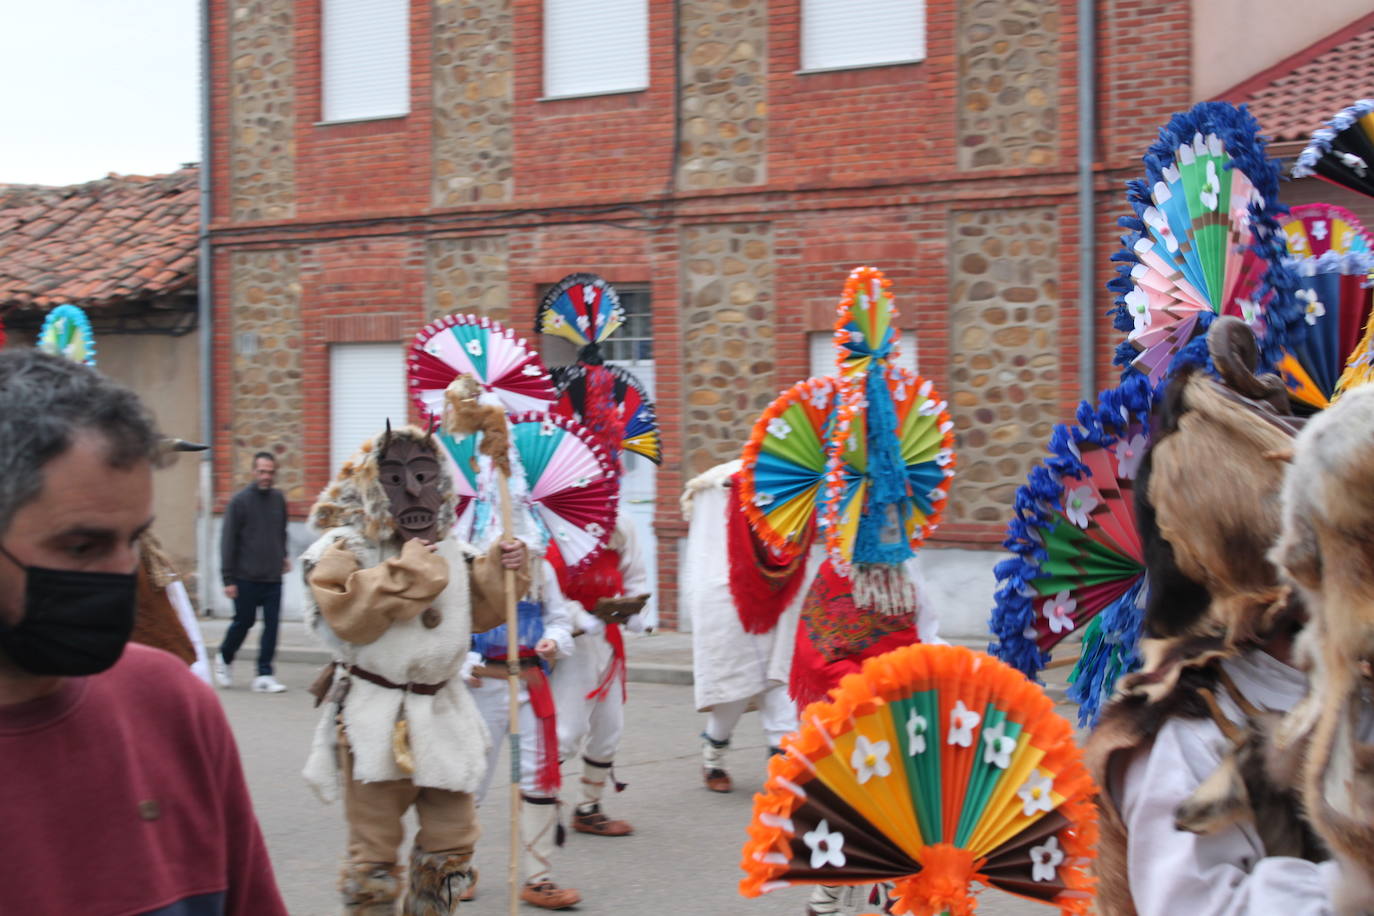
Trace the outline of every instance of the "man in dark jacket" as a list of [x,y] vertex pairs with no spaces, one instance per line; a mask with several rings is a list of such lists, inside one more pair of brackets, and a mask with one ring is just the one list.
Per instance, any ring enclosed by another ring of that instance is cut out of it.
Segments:
[[286,551],[287,506],[283,493],[273,487],[276,470],[276,459],[268,452],[258,452],[253,459],[253,482],[235,495],[226,508],[221,534],[221,570],[226,596],[234,601],[235,613],[215,660],[214,671],[217,684],[226,688],[232,685],[231,666],[235,655],[255,622],[258,608],[264,613],[255,681],[251,686],[255,692],[280,693],[287,689],[273,677],[272,663],[278,634],[282,575],[290,567]]

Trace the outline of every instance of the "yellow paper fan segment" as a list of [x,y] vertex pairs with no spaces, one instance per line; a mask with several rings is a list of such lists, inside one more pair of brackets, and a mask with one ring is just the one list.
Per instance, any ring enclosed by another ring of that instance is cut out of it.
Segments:
[[756,797],[754,817],[743,853],[741,893],[752,896],[796,883],[863,884],[888,880],[896,885],[896,914],[968,913],[972,910],[971,884],[980,883],[1059,908],[1063,913],[1086,913],[1093,885],[1086,868],[1096,841],[1095,789],[1067,721],[1058,715],[1043,690],[995,658],[960,647],[914,645],[868,660],[860,673],[846,676],[826,701],[811,704],[803,713],[800,731],[782,742],[786,753],[772,760],[764,793]]

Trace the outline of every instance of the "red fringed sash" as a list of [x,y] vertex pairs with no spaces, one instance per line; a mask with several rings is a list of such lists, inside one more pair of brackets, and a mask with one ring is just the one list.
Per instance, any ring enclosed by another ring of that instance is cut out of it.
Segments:
[[864,660],[919,641],[915,623],[915,608],[899,615],[884,615],[856,607],[849,579],[839,574],[828,560],[822,564],[804,601],[797,631],[788,693],[800,707],[825,697],[844,675],[860,670]]
[[[619,568],[620,556],[617,551],[606,549],[597,554],[590,563],[575,579],[571,578],[555,543],[551,540],[546,557],[555,569],[560,587],[567,598],[578,602],[590,613],[600,599],[621,596],[623,592],[623,577]],[[627,661],[622,632],[618,624],[605,624],[605,636],[612,650],[612,660],[597,687],[587,694],[587,699],[604,700],[615,680],[619,679],[623,700],[627,695]]]
[[542,667],[535,665],[522,670],[521,676],[528,693],[531,708],[539,726],[538,763],[535,779],[536,790],[544,794],[555,794],[561,785],[561,771],[558,753],[558,740],[554,700],[549,680]]
[[781,557],[755,536],[739,501],[738,474],[732,477],[727,506],[727,538],[730,594],[743,629],[748,633],[761,634],[771,631],[805,579],[803,573],[815,532],[814,526],[808,526],[805,537],[794,552]]

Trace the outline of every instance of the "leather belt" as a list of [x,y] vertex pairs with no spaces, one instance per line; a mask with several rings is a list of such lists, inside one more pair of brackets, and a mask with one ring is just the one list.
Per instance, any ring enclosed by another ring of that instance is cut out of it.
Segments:
[[448,683],[447,679],[436,684],[428,684],[412,682],[403,684],[397,684],[379,675],[355,665],[349,665],[346,669],[348,673],[361,679],[385,688],[399,690],[419,695],[435,695]]
[[[509,678],[509,669],[504,659],[498,660],[484,659],[484,663],[473,668],[471,673],[475,676],[485,678]],[[521,670],[538,666],[538,660],[533,658],[519,658]]]

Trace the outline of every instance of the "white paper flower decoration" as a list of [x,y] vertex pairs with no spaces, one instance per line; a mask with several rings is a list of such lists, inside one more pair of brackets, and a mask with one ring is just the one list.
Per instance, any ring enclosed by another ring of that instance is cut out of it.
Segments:
[[1135,479],[1148,446],[1148,438],[1142,433],[1137,433],[1129,438],[1118,442],[1116,448],[1116,453],[1118,464],[1118,474],[1121,478],[1131,480]]
[[1319,319],[1326,314],[1325,305],[1318,300],[1316,290],[1304,289],[1298,291],[1296,295],[1299,301],[1304,304],[1304,316],[1306,323],[1310,326],[1315,325]]
[[1036,882],[1049,882],[1055,880],[1058,866],[1064,861],[1065,856],[1063,850],[1059,846],[1057,836],[1051,835],[1043,845],[1032,847],[1030,854],[1032,862],[1032,880]]
[[1071,615],[1076,609],[1077,604],[1075,599],[1070,596],[1068,591],[1064,590],[1045,602],[1042,608],[1042,612],[1047,621],[1052,632],[1057,634],[1072,631],[1075,625]]
[[839,869],[846,865],[846,858],[843,851],[844,838],[841,832],[830,830],[827,820],[822,819],[814,830],[803,833],[803,841],[811,849],[810,865],[812,869],[818,869],[830,864]]
[[1072,523],[1083,529],[1088,528],[1090,513],[1098,506],[1098,499],[1093,494],[1093,488],[1088,485],[1078,487],[1066,490],[1063,499],[1065,514]]
[[1134,323],[1132,336],[1139,335],[1150,327],[1152,320],[1152,314],[1149,308],[1149,301],[1148,296],[1141,287],[1135,285],[1125,297],[1126,308]]
[[767,426],[767,432],[776,438],[784,441],[792,432],[792,428],[788,422],[783,418],[779,416],[771,419]]
[[473,356],[482,356],[483,350],[480,340],[474,338],[469,340],[465,345],[465,349]]
[[1032,773],[1017,793],[1023,802],[1023,814],[1028,817],[1032,816],[1039,812],[1048,812],[1054,809],[1054,802],[1052,796],[1053,781],[1051,777],[1038,771]]
[[1011,756],[1017,746],[1017,740],[1005,734],[1005,724],[1000,724],[983,730],[982,737],[984,744],[983,762],[997,767],[1001,769],[1006,769],[1010,766]]
[[981,715],[967,708],[962,700],[958,700],[950,715],[950,725],[947,740],[949,744],[970,748],[973,744],[973,731],[981,721]]
[[888,741],[880,741],[872,742],[865,736],[858,734],[850,761],[852,769],[856,772],[858,781],[861,786],[875,776],[886,777],[892,772],[888,757],[890,746]]
[[913,709],[909,715],[906,725],[908,741],[908,752],[909,756],[924,754],[926,750],[926,733],[928,729],[928,720]]

